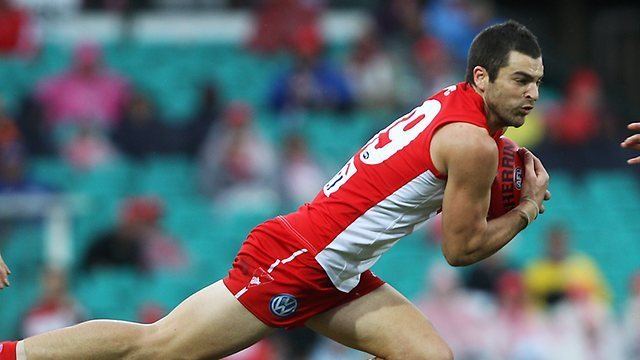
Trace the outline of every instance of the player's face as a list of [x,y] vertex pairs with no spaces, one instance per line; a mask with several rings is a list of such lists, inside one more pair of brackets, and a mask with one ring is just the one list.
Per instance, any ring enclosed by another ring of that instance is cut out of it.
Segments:
[[530,113],[539,97],[539,88],[543,74],[543,67],[542,58],[533,58],[515,51],[511,51],[509,55],[508,64],[504,67],[500,68],[497,76],[494,81],[487,84],[485,91],[485,100],[489,109],[501,124],[503,126],[508,126],[519,127],[524,124],[524,118]]

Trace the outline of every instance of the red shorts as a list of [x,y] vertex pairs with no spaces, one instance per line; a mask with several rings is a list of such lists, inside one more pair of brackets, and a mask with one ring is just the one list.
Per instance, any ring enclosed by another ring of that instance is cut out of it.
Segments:
[[323,269],[315,259],[316,252],[314,248],[285,225],[284,220],[280,217],[260,224],[249,234],[236,257],[227,277],[223,279],[225,285],[241,304],[268,326],[289,328],[303,326],[309,318],[346,303],[365,295],[381,286],[385,283],[369,271],[362,273],[359,284],[349,293],[342,292],[335,288]]

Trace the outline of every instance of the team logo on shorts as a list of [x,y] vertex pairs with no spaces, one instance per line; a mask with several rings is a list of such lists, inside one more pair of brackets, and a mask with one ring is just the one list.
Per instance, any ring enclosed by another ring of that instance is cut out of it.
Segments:
[[286,317],[292,315],[296,311],[298,303],[296,298],[289,294],[280,294],[273,297],[270,302],[270,309],[273,314],[280,317]]

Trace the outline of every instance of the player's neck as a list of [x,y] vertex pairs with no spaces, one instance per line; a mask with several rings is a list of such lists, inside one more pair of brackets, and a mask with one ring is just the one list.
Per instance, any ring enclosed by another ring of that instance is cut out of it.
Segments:
[[489,132],[493,137],[497,132],[502,132],[506,131],[507,126],[504,126],[504,123],[495,112],[490,109],[485,102],[485,112],[487,120],[487,125]]
[[499,131],[504,131],[506,127],[505,127],[497,114],[493,111],[491,109],[487,104],[485,100],[484,93],[473,84],[470,84],[474,91],[482,97],[483,101],[484,112],[487,120],[487,126],[492,137],[495,134]]

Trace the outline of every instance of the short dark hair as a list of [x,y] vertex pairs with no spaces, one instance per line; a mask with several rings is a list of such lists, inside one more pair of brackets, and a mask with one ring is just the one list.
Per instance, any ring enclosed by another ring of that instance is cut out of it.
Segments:
[[472,43],[468,54],[466,74],[466,82],[470,84],[475,84],[474,80],[473,71],[474,67],[480,66],[486,69],[489,75],[489,81],[494,81],[498,74],[499,69],[507,65],[508,58],[510,51],[514,50],[530,57],[537,58],[541,56],[541,50],[536,37],[530,30],[523,25],[513,20],[491,26],[480,32],[475,38]]

